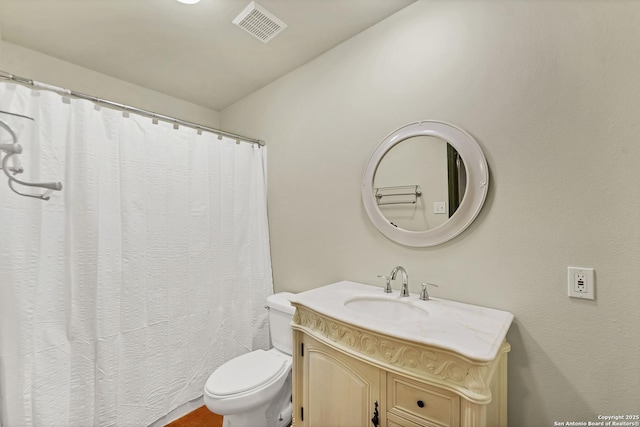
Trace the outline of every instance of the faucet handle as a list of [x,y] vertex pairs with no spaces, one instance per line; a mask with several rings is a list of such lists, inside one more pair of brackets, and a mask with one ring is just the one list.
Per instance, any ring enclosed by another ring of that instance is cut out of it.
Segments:
[[382,278],[386,280],[386,282],[384,290],[385,293],[391,293],[392,291],[391,285],[390,283],[391,277],[389,276],[381,275],[377,275],[378,278]]
[[422,300],[426,301],[430,299],[427,288],[430,286],[438,287],[438,285],[430,283],[423,282],[422,285],[422,290],[420,296],[420,300]]

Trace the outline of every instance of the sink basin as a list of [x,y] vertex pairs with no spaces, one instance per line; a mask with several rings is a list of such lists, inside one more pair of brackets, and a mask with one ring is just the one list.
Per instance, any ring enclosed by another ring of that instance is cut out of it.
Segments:
[[319,314],[344,323],[396,338],[418,343],[430,345],[453,351],[476,361],[489,361],[494,360],[513,319],[513,314],[504,311],[437,298],[433,298],[427,301],[420,300],[418,295],[412,294],[408,297],[401,297],[396,289],[391,293],[385,293],[381,287],[348,281],[342,281],[296,294],[290,298],[294,306],[311,310]]
[[369,297],[355,297],[344,302],[345,307],[355,314],[372,318],[380,318],[388,320],[405,321],[419,321],[424,319],[429,315],[428,311],[414,305],[411,300]]

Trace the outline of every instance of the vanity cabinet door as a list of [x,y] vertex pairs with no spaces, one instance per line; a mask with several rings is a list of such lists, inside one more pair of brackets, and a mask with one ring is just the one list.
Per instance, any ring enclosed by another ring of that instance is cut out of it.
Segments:
[[379,426],[386,425],[386,417],[380,405],[381,383],[384,379],[384,375],[378,367],[360,361],[329,347],[306,335],[301,336],[303,347],[298,358],[302,371],[302,390],[302,407],[296,419],[296,426],[317,427],[337,426],[344,427],[373,427],[372,418],[377,408]]

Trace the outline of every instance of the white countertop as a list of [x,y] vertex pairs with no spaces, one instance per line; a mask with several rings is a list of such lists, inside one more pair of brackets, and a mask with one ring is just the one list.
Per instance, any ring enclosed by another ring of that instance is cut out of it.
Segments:
[[[418,295],[412,294],[408,297],[401,297],[396,289],[391,294],[384,293],[383,288],[349,281],[342,281],[293,295],[289,300],[295,304],[299,304],[328,317],[356,326],[397,338],[450,350],[477,361],[490,361],[495,358],[511,324],[514,316],[509,312],[436,298],[425,301],[419,300]],[[397,318],[393,319],[385,318],[374,312],[356,312],[344,305],[355,298],[374,301],[378,304],[384,304],[386,300],[409,305],[407,315],[410,319]]]

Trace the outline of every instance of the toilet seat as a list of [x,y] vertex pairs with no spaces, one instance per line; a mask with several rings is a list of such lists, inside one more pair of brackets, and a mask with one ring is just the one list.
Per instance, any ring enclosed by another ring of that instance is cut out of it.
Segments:
[[288,371],[287,359],[272,351],[256,350],[235,358],[223,364],[210,376],[205,385],[205,391],[211,396],[229,397],[230,396],[244,393],[250,390],[258,388],[270,382],[274,378],[279,377],[284,371]]

